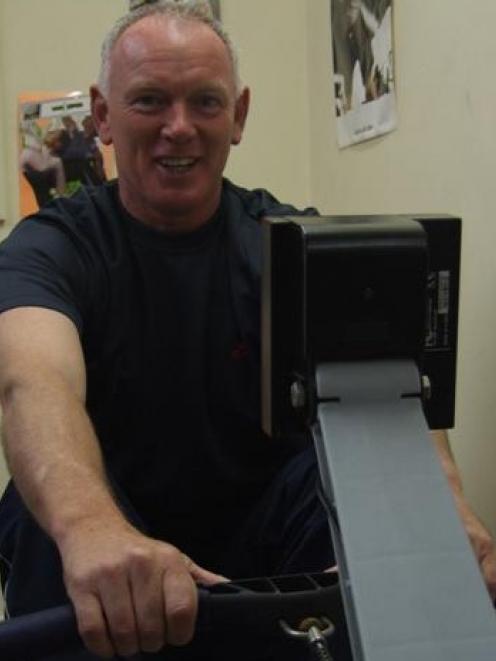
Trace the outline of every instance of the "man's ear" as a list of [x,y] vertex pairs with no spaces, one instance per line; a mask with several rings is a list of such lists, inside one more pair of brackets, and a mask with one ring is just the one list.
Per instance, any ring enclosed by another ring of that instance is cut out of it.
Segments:
[[234,145],[238,145],[241,141],[246,120],[248,113],[250,102],[250,92],[249,88],[245,87],[237,99],[235,106],[235,112],[233,133],[231,143]]
[[107,101],[97,85],[92,85],[90,88],[91,110],[92,118],[99,137],[102,143],[109,146],[112,142],[110,127],[108,106]]

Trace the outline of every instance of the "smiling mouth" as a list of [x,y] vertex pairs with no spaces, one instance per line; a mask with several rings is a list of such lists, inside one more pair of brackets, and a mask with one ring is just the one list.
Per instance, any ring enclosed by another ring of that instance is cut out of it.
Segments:
[[182,157],[169,157],[157,159],[157,163],[168,172],[176,174],[185,173],[189,172],[195,165],[198,161],[198,158]]

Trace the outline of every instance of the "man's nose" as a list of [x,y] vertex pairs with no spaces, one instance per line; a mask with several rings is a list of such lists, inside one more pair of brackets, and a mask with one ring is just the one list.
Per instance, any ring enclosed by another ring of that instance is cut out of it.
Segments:
[[190,140],[195,134],[195,128],[190,113],[186,104],[179,102],[170,104],[164,114],[163,124],[161,130],[161,135],[167,139],[182,142]]

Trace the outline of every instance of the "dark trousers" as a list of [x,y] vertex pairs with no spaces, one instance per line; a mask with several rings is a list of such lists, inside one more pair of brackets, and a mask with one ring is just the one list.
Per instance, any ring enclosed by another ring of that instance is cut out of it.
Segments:
[[[326,513],[319,499],[317,489],[317,467],[313,448],[308,448],[289,462],[278,475],[254,508],[223,559],[222,573],[232,579],[300,573],[319,572],[335,564]],[[68,601],[62,578],[61,563],[57,548],[31,517],[15,488],[11,482],[0,503],[0,568],[7,609],[10,617],[51,607]],[[222,660],[247,658],[256,661],[272,659],[305,659],[304,647],[299,642],[282,651],[275,649],[270,641],[258,643],[248,638],[242,642],[235,640],[210,648],[212,641],[199,640],[198,644],[184,648],[169,648],[160,655],[140,655],[140,659]],[[97,658],[87,652],[75,653],[52,656],[49,661],[88,661]],[[140,528],[139,518],[123,501],[121,505],[130,520]],[[337,661],[348,657],[335,657]]]

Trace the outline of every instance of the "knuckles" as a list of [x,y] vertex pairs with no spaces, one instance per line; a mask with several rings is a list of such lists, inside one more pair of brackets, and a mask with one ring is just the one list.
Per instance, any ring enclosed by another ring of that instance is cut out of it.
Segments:
[[[185,587],[184,575],[189,573],[183,554],[172,545],[136,535],[136,537],[117,547],[108,548],[102,553],[74,559],[66,574],[66,583],[70,595],[75,604],[79,603],[84,609],[78,612],[78,627],[80,635],[88,648],[101,657],[110,658],[116,652],[124,657],[135,654],[139,648],[146,652],[157,652],[168,642],[174,645],[184,645],[191,640],[194,630],[193,624],[196,605],[194,591]],[[126,608],[121,612],[114,610],[110,619],[107,612],[102,619],[87,611],[84,605],[89,595],[102,603],[101,596],[110,589],[114,595],[113,586],[130,584],[141,591],[140,608],[146,616],[131,621],[126,616]],[[165,595],[166,613],[162,609],[165,605],[162,601],[159,614],[155,590],[149,588],[159,583],[164,590],[164,577],[183,576],[173,588],[170,583]],[[163,617],[167,619],[166,626]]]
[[99,627],[96,623],[90,622],[78,621],[78,631],[81,638],[84,642],[87,648],[98,656],[104,658],[112,658],[115,654],[113,649],[108,641],[107,634],[104,626]]
[[96,623],[92,622],[86,622],[82,621],[84,622],[79,622],[78,628],[79,634],[86,642],[94,645],[100,641],[105,632],[104,628]]
[[143,652],[153,653],[159,651],[164,646],[165,642],[164,636],[157,636],[156,632],[142,629],[140,632],[140,638],[141,642],[140,647]]
[[176,601],[168,607],[168,618],[171,623],[182,623],[189,620],[191,617],[195,606],[194,599],[186,597]]

